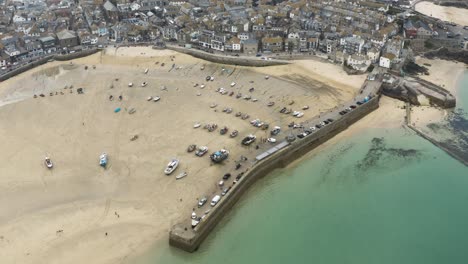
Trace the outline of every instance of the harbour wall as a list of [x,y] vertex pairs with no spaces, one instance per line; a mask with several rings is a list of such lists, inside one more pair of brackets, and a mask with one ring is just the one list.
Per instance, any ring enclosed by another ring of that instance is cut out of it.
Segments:
[[228,56],[213,54],[198,50],[181,47],[169,45],[165,48],[189,55],[197,58],[216,63],[223,64],[243,66],[258,67],[262,67],[280,65],[286,65],[291,63],[287,61],[275,60],[263,60],[256,57],[245,57],[239,56],[241,57]]
[[26,64],[26,65],[20,67],[4,74],[0,76],[0,81],[4,81],[15,76],[34,68],[38,66],[42,65],[46,63],[50,60],[65,61],[83,57],[88,56],[95,53],[99,51],[98,49],[92,49],[90,50],[86,50],[70,54],[62,55],[49,55],[42,58]]
[[195,229],[192,229],[188,221],[174,225],[170,231],[169,238],[169,244],[188,252],[192,252],[196,251],[202,242],[242,196],[245,191],[257,180],[268,174],[277,168],[281,168],[286,166],[308,152],[341,132],[360,119],[379,107],[379,97],[377,96],[345,115],[338,118],[332,123],[320,129],[308,136],[300,140],[293,141],[289,146],[254,165],[252,169],[246,173],[236,185],[211,211]]

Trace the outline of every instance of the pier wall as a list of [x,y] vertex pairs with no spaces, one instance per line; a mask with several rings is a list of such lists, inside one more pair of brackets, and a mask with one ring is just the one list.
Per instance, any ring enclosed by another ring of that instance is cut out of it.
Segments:
[[221,55],[213,54],[198,50],[175,46],[169,45],[165,48],[172,50],[182,53],[190,55],[197,58],[216,63],[223,64],[243,66],[260,67],[272,66],[279,65],[286,65],[291,63],[287,61],[273,60],[262,60],[256,57],[241,57],[243,56],[238,57]]
[[62,55],[49,55],[42,58],[29,63],[23,66],[6,73],[0,76],[0,81],[4,81],[15,76],[27,71],[36,67],[44,64],[51,60],[65,61],[88,56],[95,53],[99,51],[98,49],[93,49],[89,50],[86,50],[70,54]]
[[211,211],[203,221],[194,229],[191,228],[189,221],[174,225],[169,234],[169,244],[173,246],[189,252],[194,252],[209,234],[240,198],[245,191],[257,180],[278,168],[284,167],[308,152],[341,132],[360,119],[379,107],[379,97],[374,97],[368,102],[358,107],[344,116],[341,116],[332,123],[320,129],[308,136],[302,139],[297,139],[287,147],[254,165],[252,169],[246,173],[236,185]]

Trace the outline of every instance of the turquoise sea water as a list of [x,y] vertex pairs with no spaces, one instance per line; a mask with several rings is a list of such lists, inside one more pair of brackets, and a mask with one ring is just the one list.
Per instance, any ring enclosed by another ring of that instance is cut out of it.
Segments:
[[[341,141],[337,144],[289,169],[277,171],[258,182],[217,227],[196,253],[190,254],[169,247],[166,241],[157,244],[151,253],[134,262],[139,264],[160,263],[176,264],[181,263],[257,263],[348,263],[413,264],[468,263],[468,168],[463,165],[412,132],[400,128],[391,130],[373,129]],[[468,72],[460,81],[459,104],[468,113]]]

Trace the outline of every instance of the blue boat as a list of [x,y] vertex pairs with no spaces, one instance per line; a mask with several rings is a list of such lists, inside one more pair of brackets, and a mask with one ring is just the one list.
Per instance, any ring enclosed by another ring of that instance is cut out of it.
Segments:
[[108,158],[106,153],[105,152],[100,155],[100,160],[99,162],[100,166],[104,167],[105,168],[107,166]]
[[222,150],[217,151],[210,155],[211,160],[216,163],[219,163],[223,161],[228,158],[230,152],[224,149],[220,149]]
[[116,113],[120,112],[121,108],[119,107],[115,109],[114,112]]

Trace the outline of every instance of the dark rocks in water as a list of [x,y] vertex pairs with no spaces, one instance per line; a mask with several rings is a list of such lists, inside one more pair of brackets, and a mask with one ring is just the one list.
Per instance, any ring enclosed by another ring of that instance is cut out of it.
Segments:
[[365,156],[361,161],[356,164],[357,169],[365,172],[374,167],[378,167],[382,165],[390,162],[391,160],[398,159],[401,161],[408,162],[419,159],[422,153],[418,150],[413,149],[393,148],[387,147],[384,138],[373,138],[371,141],[371,146]]

